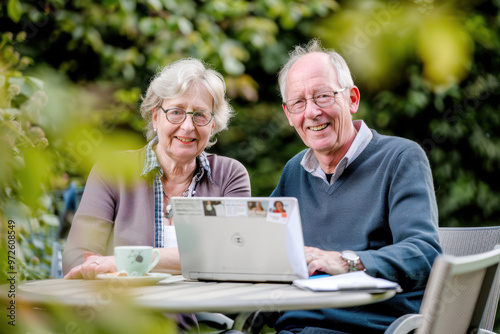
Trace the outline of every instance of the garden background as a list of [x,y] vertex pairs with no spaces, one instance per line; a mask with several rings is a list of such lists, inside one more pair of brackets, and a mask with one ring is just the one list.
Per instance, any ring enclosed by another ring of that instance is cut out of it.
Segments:
[[[500,225],[500,179],[495,176],[500,164],[498,95],[500,56],[500,1],[442,1],[424,0],[402,1],[265,0],[105,0],[101,1],[67,0],[7,0],[0,3],[0,229],[0,254],[7,254],[9,235],[15,235],[17,279],[21,280],[49,278],[52,245],[60,225],[61,191],[72,185],[81,189],[94,162],[108,158],[110,151],[141,148],[144,144],[143,125],[138,106],[151,77],[163,66],[174,60],[188,56],[199,58],[224,75],[232,105],[237,112],[228,129],[219,135],[217,144],[208,151],[239,159],[250,172],[253,196],[268,196],[276,185],[285,162],[306,147],[284,117],[277,87],[277,72],[294,45],[319,37],[325,47],[334,48],[346,58],[361,93],[361,106],[354,119],[361,119],[380,133],[401,136],[419,142],[428,155],[433,172],[441,226],[477,226]],[[0,261],[2,283],[11,264],[5,256]],[[40,321],[36,326],[58,326],[49,320]],[[96,322],[84,328],[103,325]]]

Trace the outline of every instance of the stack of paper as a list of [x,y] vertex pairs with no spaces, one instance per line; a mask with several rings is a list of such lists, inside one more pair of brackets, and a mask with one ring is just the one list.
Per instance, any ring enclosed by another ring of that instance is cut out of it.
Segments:
[[294,280],[293,284],[300,288],[315,291],[331,291],[354,290],[390,290],[394,289],[400,292],[401,288],[398,283],[384,279],[371,277],[363,271],[357,271],[344,274],[313,279],[304,279]]

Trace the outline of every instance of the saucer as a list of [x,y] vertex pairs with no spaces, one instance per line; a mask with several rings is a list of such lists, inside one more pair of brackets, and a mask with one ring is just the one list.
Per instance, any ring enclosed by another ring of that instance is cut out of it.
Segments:
[[168,278],[172,276],[171,274],[161,273],[149,273],[142,276],[118,276],[113,273],[105,273],[103,274],[98,274],[95,278],[102,280],[117,280],[122,282],[126,284],[137,285],[149,285],[154,284],[160,281]]

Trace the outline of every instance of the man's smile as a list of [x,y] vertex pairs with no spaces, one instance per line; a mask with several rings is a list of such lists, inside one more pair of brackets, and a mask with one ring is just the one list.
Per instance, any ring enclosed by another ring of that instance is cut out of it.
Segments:
[[321,125],[308,127],[309,130],[316,131],[320,131],[326,128],[329,124],[330,123],[326,123]]

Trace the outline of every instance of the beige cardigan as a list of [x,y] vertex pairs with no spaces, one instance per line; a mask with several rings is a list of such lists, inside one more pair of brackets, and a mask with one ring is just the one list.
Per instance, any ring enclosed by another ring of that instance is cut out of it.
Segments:
[[[82,198],[71,227],[63,254],[63,269],[64,275],[72,268],[82,263],[83,251],[89,251],[103,255],[112,255],[115,246],[124,245],[147,245],[154,246],[154,197],[152,181],[140,176],[144,164],[145,154],[145,148],[140,150],[119,152],[111,159],[114,163],[112,168],[108,168],[111,172],[106,174],[102,163],[94,166],[89,175]],[[231,158],[215,155],[207,154],[208,159],[214,184],[209,182],[206,172],[196,188],[195,197],[209,196],[242,197],[251,196],[249,174],[241,163]]]

